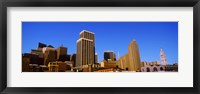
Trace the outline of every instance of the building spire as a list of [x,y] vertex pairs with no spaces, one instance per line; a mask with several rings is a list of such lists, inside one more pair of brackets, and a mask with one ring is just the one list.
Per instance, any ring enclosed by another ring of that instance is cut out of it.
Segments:
[[168,64],[165,53],[164,52],[161,47],[160,52],[160,56],[162,64],[163,65],[167,65]]

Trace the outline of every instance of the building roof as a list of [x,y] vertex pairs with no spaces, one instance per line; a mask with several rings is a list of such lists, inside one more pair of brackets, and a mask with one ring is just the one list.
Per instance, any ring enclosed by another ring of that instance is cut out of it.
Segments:
[[110,50],[106,50],[103,52],[115,52],[111,50]]
[[47,45],[40,42],[38,43],[38,47],[42,48],[47,46]]
[[85,38],[81,38],[76,41],[78,42],[82,40],[85,40],[93,42],[93,40]]
[[86,30],[82,30],[80,33],[80,34],[84,32],[88,32],[89,33],[94,34],[94,33]]
[[53,48],[54,48],[52,45],[48,45],[48,47]]

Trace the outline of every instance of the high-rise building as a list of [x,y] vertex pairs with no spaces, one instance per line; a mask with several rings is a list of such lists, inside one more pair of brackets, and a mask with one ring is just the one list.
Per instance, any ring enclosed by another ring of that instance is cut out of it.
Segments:
[[76,66],[80,66],[85,65],[94,64],[94,51],[93,46],[94,44],[92,40],[83,38],[79,38],[81,39],[77,40],[77,51],[76,62]]
[[118,67],[125,70],[130,69],[129,62],[129,56],[130,55],[126,54],[125,55],[119,58],[117,62]]
[[140,71],[141,69],[140,57],[139,50],[138,46],[135,40],[131,41],[128,47],[128,53],[124,54],[126,55],[120,57],[118,54],[117,66],[122,69],[130,71]]
[[118,60],[116,58],[116,54],[114,52],[114,61]]
[[95,63],[98,63],[98,55],[99,54],[95,53]]
[[140,71],[141,70],[141,66],[140,61],[141,63],[140,58],[139,49],[137,44],[135,40],[131,41],[131,42],[128,47],[129,62],[130,70],[131,71]]
[[80,38],[84,38],[92,40],[94,43],[95,45],[95,41],[94,34],[93,32],[86,31],[88,30],[84,30],[80,32]]
[[94,64],[95,60],[95,53],[94,38],[94,33],[84,30],[81,32],[80,33],[80,39],[77,40],[77,46],[76,61],[76,66],[79,67],[85,65],[90,65]]
[[37,64],[39,65],[43,65],[44,63],[44,55],[41,49],[39,50],[37,50],[31,49],[31,52],[29,53],[36,55],[38,55],[38,59]]
[[57,48],[57,60],[60,61],[66,61],[67,55],[67,48],[62,46],[61,46]]
[[31,49],[31,52],[29,53],[34,54],[39,56],[39,58],[43,58],[43,54],[42,50],[37,50]]
[[37,51],[38,50],[42,50],[42,48],[47,47],[47,45],[39,42],[38,45]]
[[162,64],[163,65],[167,65],[168,64],[165,53],[164,52],[161,47],[160,52],[160,56]]
[[28,72],[29,71],[30,57],[31,56],[27,56],[23,54],[22,55],[22,72]]
[[104,51],[104,60],[108,61],[109,60],[116,61],[116,56],[114,52],[112,51]]
[[38,44],[38,48],[48,47],[47,46],[47,45],[40,42]]
[[44,57],[44,65],[48,66],[48,63],[51,62],[55,62],[57,59],[57,53],[55,49],[51,47],[45,47],[44,49],[43,47]]
[[94,62],[95,60],[95,37],[93,32],[90,32],[86,30],[82,30],[80,33],[80,38],[84,38],[88,39],[93,40],[93,50],[94,52],[93,51],[94,55]]
[[72,66],[75,67],[76,65],[76,54],[72,54],[70,57],[70,61],[72,62]]
[[37,54],[25,53],[22,55],[22,58],[25,57],[30,59],[30,63],[28,64],[38,64],[39,58],[39,56]]

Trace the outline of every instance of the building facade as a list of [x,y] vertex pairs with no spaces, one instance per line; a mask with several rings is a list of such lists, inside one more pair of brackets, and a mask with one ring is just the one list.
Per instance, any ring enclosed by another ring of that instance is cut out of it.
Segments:
[[57,60],[60,61],[66,61],[67,53],[67,48],[62,46],[61,46],[57,48]]
[[95,64],[98,63],[98,55],[99,54],[95,53]]
[[24,56],[26,55],[22,54],[22,72],[29,72],[29,71],[30,57],[28,56]]
[[128,47],[128,51],[124,56],[120,57],[119,58],[117,61],[117,65],[120,69],[124,70],[133,71],[140,71],[141,69],[140,58],[139,49],[137,44],[135,40],[131,41]]
[[165,70],[165,66],[163,65],[147,65],[141,68],[141,72],[164,72]]
[[103,68],[116,68],[117,64],[116,61],[110,61],[102,60],[104,61],[100,62],[100,66]]
[[118,67],[124,70],[128,70],[129,69],[130,70],[129,62],[129,58],[128,53],[123,56],[121,58],[120,56],[117,62]]
[[70,61],[72,62],[72,66],[75,67],[76,65],[76,54],[72,54],[70,57]]
[[37,50],[41,50],[45,47],[47,47],[47,45],[40,42],[39,41]]
[[131,41],[131,42],[128,47],[128,51],[129,61],[130,71],[139,71],[141,68],[140,62],[140,58],[139,49],[137,44],[135,40]]
[[49,61],[50,62],[54,62],[57,61],[57,57],[56,59],[57,55],[57,53],[55,49],[51,47],[45,47],[44,49],[43,47],[44,57],[44,65],[48,66]]
[[113,61],[116,61],[116,56],[114,52],[112,51],[104,51],[104,60],[108,61],[109,59]]
[[95,60],[95,53],[94,38],[94,33],[84,30],[80,33],[80,39],[77,40],[77,46],[76,61],[76,67],[80,67],[84,65],[90,65],[94,64]]
[[39,56],[38,57],[37,65],[38,64],[39,65],[43,65],[44,63],[44,55],[42,51],[43,50],[37,50],[31,49],[30,55],[31,54]]
[[155,61],[149,62],[144,61],[142,62],[141,63],[141,72],[164,72],[165,70],[165,66],[164,65],[160,65],[160,62],[159,61]]

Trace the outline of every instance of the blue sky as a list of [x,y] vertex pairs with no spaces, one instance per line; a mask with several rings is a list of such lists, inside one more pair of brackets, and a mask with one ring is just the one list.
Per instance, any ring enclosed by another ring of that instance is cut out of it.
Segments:
[[98,61],[103,61],[103,52],[106,50],[111,50],[115,52],[118,57],[118,51],[121,57],[122,56],[127,53],[129,44],[134,38],[138,45],[140,53],[141,61],[160,61],[160,48],[162,48],[166,54],[167,60],[169,64],[177,63],[178,59],[178,22],[22,22],[22,53],[28,53],[32,49],[36,49],[39,41],[48,45],[52,45],[56,48],[62,45],[68,48],[68,54],[76,53],[76,42],[79,38],[79,33],[83,30],[87,30],[95,33],[95,43],[96,51],[98,54]]

